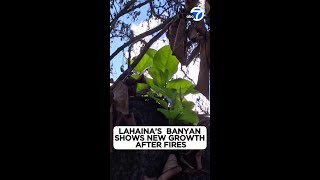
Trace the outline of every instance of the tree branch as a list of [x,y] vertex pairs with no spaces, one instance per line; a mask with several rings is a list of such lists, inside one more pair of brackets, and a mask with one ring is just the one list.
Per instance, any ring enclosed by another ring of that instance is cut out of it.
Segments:
[[132,38],[132,39],[125,43],[116,50],[110,57],[110,61],[120,52],[125,48],[131,44],[132,43],[134,43],[145,37],[154,33],[162,29],[168,30],[166,29],[168,28],[163,28],[174,18],[172,17],[168,19],[165,22],[154,28],[141,34],[137,36]]
[[129,2],[128,2],[125,6],[115,17],[111,22],[110,25],[110,32],[113,29],[116,24],[116,23],[120,17],[132,11],[145,5],[150,1],[152,0],[149,0],[139,4],[140,5],[133,6],[135,7],[130,8],[130,6],[131,6],[138,0],[133,0]]
[[181,64],[181,69],[180,69],[183,74],[184,74],[184,79],[185,77],[188,78],[193,84],[197,84],[193,81],[194,80],[190,78],[187,73],[183,70],[182,66]]
[[198,44],[196,48],[194,48],[192,52],[190,54],[187,59],[187,61],[185,65],[188,66],[189,66],[189,65],[195,58],[199,56],[200,52],[200,44]]
[[120,11],[121,12],[117,12],[117,14],[113,20],[110,24],[110,29],[111,31],[114,27],[118,19],[123,15],[127,13],[129,7],[133,5],[137,0],[132,0],[128,2],[127,3]]
[[112,90],[114,89],[119,82],[127,77],[131,72],[134,68],[140,61],[144,55],[154,42],[160,38],[167,30],[170,24],[176,20],[176,19],[180,17],[178,16],[173,17],[175,18],[171,18],[171,21],[167,23],[163,29],[155,36],[146,44],[141,52],[136,58],[135,60],[129,68],[122,73],[110,88]]
[[149,4],[150,4],[151,15],[152,15],[161,20],[164,20],[164,18],[163,18],[155,12],[153,3],[151,0]]

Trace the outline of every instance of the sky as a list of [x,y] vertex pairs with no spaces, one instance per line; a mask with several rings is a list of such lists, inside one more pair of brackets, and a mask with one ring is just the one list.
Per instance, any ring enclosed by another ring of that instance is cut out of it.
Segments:
[[[138,16],[137,21],[133,23],[129,20],[124,17],[126,16],[124,16],[120,19],[122,20],[126,23],[131,24],[131,29],[135,32],[139,33],[138,29],[140,28],[142,24],[145,19],[147,19],[147,11],[149,6],[147,5],[146,5],[139,8],[140,12],[140,16]],[[111,76],[115,81],[117,78],[121,73],[120,69],[121,65],[126,65],[125,62],[125,60],[121,51],[117,56],[115,56],[113,60],[109,64],[113,63],[113,74],[109,76]],[[119,47],[123,44],[125,43],[125,41],[121,41],[120,38],[114,38],[114,39],[113,43],[110,42],[111,47],[110,48],[110,54],[111,54]],[[141,33],[146,31],[145,27],[144,29],[142,28],[143,29],[139,32]],[[126,48],[125,51],[126,53],[128,50],[128,48]]]
[[[149,30],[146,25],[148,23],[145,21],[147,18],[146,13],[149,7],[147,4],[139,9],[141,13],[136,22],[131,22],[125,18],[121,18],[127,23],[131,23],[131,29],[135,36],[136,36],[148,30]],[[123,64],[126,68],[125,60],[128,56],[128,49],[126,49],[125,58],[121,52],[109,63],[113,65],[113,74],[109,74],[115,81],[121,73],[120,68]],[[196,59],[195,61],[190,63],[188,67],[183,66],[182,69],[186,72],[187,69],[189,69],[188,77],[192,79],[194,83],[197,83],[199,70],[200,59]],[[210,102],[201,94],[196,95],[186,95],[186,99],[190,101],[196,102],[196,99],[200,97],[203,103],[202,108],[210,108]],[[164,46],[169,44],[168,40],[164,34],[161,38],[156,41],[151,47],[152,48],[157,50]],[[111,54],[120,46],[125,43],[119,39],[111,43],[110,54]],[[138,55],[140,49],[141,43],[137,43],[133,47],[131,53],[131,57]],[[160,24],[160,20],[155,18],[150,19],[150,30]],[[184,76],[183,72],[179,71],[181,67],[179,63],[178,71],[174,77],[177,78],[183,78]],[[151,35],[144,38],[147,43],[152,37]],[[200,108],[197,107],[194,109],[200,112]],[[200,0],[201,4],[205,0]],[[203,4],[199,6],[203,6]]]

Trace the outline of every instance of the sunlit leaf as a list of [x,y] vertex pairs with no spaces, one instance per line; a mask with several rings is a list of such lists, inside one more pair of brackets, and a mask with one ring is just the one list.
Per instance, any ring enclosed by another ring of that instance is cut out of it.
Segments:
[[194,105],[195,105],[194,102],[190,101],[183,101],[182,104],[183,108],[186,109],[193,109]]
[[162,88],[163,92],[164,92],[163,94],[167,100],[171,103],[173,103],[175,99],[177,99],[179,94],[178,93],[175,89]]
[[180,112],[182,112],[183,108],[183,106],[179,96],[178,93],[177,94],[174,101],[173,102],[173,108],[176,110]]
[[141,75],[134,73],[136,74],[132,74],[131,76],[132,78],[137,80],[138,79],[139,79]]
[[153,96],[150,96],[150,97],[160,104],[163,108],[168,109],[168,103],[165,101],[160,99]]
[[151,48],[144,54],[144,55],[140,61],[136,66],[134,69],[136,71],[141,73],[142,72],[146,69],[152,66],[153,62],[153,58],[157,51]]
[[167,83],[172,77],[172,75],[170,78],[170,73],[168,69],[165,69],[164,74],[164,78]]
[[161,89],[157,86],[154,84],[153,79],[149,78],[145,78],[145,79],[147,83],[151,88],[151,89],[157,93],[160,93],[161,91]]
[[146,88],[148,85],[149,84],[141,83],[137,83],[136,92],[139,92]]
[[159,68],[155,67],[151,67],[148,71],[148,72],[153,79],[155,85],[159,86],[160,87],[164,87],[166,83],[166,76]]
[[190,86],[186,92],[185,91],[184,95],[193,94],[197,94],[200,92],[195,89],[195,85],[191,85],[193,86]]
[[169,45],[167,45],[158,50],[158,51],[154,56],[153,66],[158,68],[163,72],[165,72],[166,68],[168,71],[168,77],[170,80],[172,76],[177,72],[178,68],[179,61],[178,60],[173,54],[172,56],[172,52]]
[[173,121],[175,120],[180,113],[179,111],[175,110],[168,110],[160,108],[156,109],[163,114],[168,120]]
[[186,109],[186,107],[183,111],[183,113],[179,115],[178,119],[176,120],[182,122],[186,124],[191,124],[196,125],[198,122],[198,116],[196,112],[195,112],[191,109]]
[[193,86],[194,86],[191,82],[185,79],[179,78],[180,79],[175,79],[168,82],[166,87],[168,88],[175,89],[179,92],[180,92],[180,88],[181,88],[181,92],[184,96],[188,90],[190,91],[192,91],[188,89]]

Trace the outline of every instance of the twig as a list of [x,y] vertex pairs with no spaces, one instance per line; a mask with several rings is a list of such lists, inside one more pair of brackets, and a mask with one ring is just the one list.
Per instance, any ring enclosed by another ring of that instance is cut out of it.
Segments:
[[184,77],[185,77],[189,79],[194,85],[195,83],[187,74],[183,69],[181,65],[181,69],[180,69],[182,73],[183,71]]
[[[179,4],[173,4],[164,10],[158,15],[161,16],[165,13],[165,12],[173,7],[179,7],[182,3],[182,2],[177,3]],[[174,13],[178,14],[178,10]],[[175,8],[177,9],[179,8]]]
[[[131,65],[130,61],[131,61],[131,52],[134,45],[135,44],[131,44],[128,49],[128,54],[129,54],[127,62],[128,63],[128,67],[129,69]],[[143,43],[143,47],[140,48],[140,54],[141,52],[141,48],[143,48],[147,43],[145,40],[141,39],[137,41]],[[134,56],[132,59],[134,60],[135,58]]]
[[169,24],[168,23],[172,21],[173,17],[172,17],[168,19],[163,23],[156,27],[137,36],[132,38],[132,39],[125,43],[116,50],[110,57],[110,61],[120,52],[126,47],[130,45],[131,43],[135,43],[136,42],[140,39],[141,39],[158,31],[162,29],[166,29],[168,28],[164,28],[164,27]]
[[144,55],[154,42],[160,38],[167,30],[169,25],[173,22],[178,18],[180,17],[176,16],[173,18],[172,18],[170,22],[166,24],[162,30],[148,42],[140,53],[136,58],[135,60],[129,68],[123,72],[115,82],[110,88],[112,90],[114,89],[119,82],[129,75],[134,68],[140,61]]
[[206,110],[202,108],[203,102],[203,100],[201,105],[199,100],[198,104],[199,102],[198,106],[201,112],[202,111],[204,113],[208,113],[208,110]]
[[121,12],[117,12],[117,13],[114,19],[111,21],[110,25],[110,29],[111,31],[114,27],[119,18],[123,15],[127,13],[128,13],[128,8],[134,4],[137,0],[132,0],[128,2],[127,2],[124,7],[119,11]]
[[131,67],[133,67],[133,68],[139,63],[143,56],[155,41],[159,39],[167,30],[169,25],[175,20],[179,17],[177,16],[174,17],[176,18],[172,18],[170,22],[167,23],[159,33],[155,36],[147,43],[142,51],[137,57],[135,61],[133,63]]
[[137,1],[138,0],[135,0],[128,2],[125,7],[121,10],[111,22],[110,25],[110,29],[111,31],[114,27],[119,18],[124,15],[130,12],[147,4],[147,2],[148,4],[150,0],[144,2],[133,7],[129,9],[127,9]]
[[188,58],[187,57],[187,61],[186,66],[188,66],[192,61],[193,60],[199,56],[200,52],[200,44],[198,44],[193,50],[190,54]]
[[152,15],[159,19],[164,20],[164,18],[163,18],[155,12],[153,2],[151,1],[149,2],[150,6],[151,14]]

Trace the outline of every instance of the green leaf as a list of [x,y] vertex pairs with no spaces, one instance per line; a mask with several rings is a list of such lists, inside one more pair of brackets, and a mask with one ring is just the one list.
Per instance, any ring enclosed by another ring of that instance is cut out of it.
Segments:
[[141,75],[137,74],[132,74],[131,76],[132,78],[137,80],[138,79],[139,79]]
[[170,76],[170,73],[168,69],[165,69],[164,74],[165,81],[167,82],[172,78],[168,76]]
[[147,83],[150,87],[155,93],[159,94],[162,93],[160,94],[166,93],[162,90],[164,89],[162,89],[156,85],[154,83],[153,79],[149,78],[145,78],[145,79]]
[[145,55],[144,53],[144,55],[140,61],[136,66],[134,69],[136,71],[141,73],[146,69],[152,66],[153,62],[153,58],[157,51],[151,48],[149,48]]
[[152,58],[154,58],[154,56],[157,52],[158,51],[152,48],[149,48],[147,52],[145,53],[147,54]]
[[145,78],[145,79],[147,83],[151,88],[151,89],[157,93],[161,93],[160,92],[158,92],[162,90],[157,86],[155,85],[153,79],[149,78]]
[[136,92],[139,92],[146,88],[148,85],[144,83],[137,83]]
[[182,105],[184,109],[188,109],[192,110],[195,105],[194,102],[190,101],[184,101],[183,100]]
[[168,109],[168,105],[166,101],[160,99],[153,96],[150,96],[150,97],[160,104],[163,108]]
[[175,102],[174,100],[173,109],[174,109],[182,113],[183,109],[183,106],[181,101],[180,100],[176,100]]
[[158,94],[161,94],[167,98],[174,99],[176,91],[171,89],[163,88],[165,87],[161,88],[154,84],[154,83],[153,79],[149,78],[145,78],[145,79],[147,83],[151,88],[152,90]]
[[163,114],[169,121],[174,121],[180,113],[179,111],[175,110],[168,110],[160,108],[156,109]]
[[190,87],[184,94],[184,95],[193,94],[197,94],[200,92],[195,89],[195,85],[193,85],[191,86]]
[[176,99],[180,96],[177,95],[179,95],[177,91],[174,89],[162,88],[162,90],[163,94],[168,101],[173,103],[175,99]]
[[188,89],[190,89],[190,87],[194,86],[191,82],[185,79],[178,78],[180,79],[175,79],[168,82],[166,87],[168,88],[175,89],[179,92],[180,92],[180,88],[181,88],[181,92],[183,96],[185,95],[188,90],[190,91],[192,91]]
[[154,84],[160,87],[164,87],[166,83],[166,76],[161,70],[156,67],[151,67],[148,71],[148,72],[153,79]]
[[181,113],[177,120],[178,121],[183,122],[183,124],[190,124],[197,125],[198,123],[198,117],[197,113],[193,111],[190,109],[184,109],[182,115]]
[[176,57],[177,56],[172,55],[172,52],[169,45],[167,45],[158,50],[158,52],[154,55],[153,60],[153,66],[157,67],[158,68],[163,72],[165,72],[166,69],[168,69],[168,79],[171,79],[173,75],[177,72],[178,68],[179,61],[178,60]]

